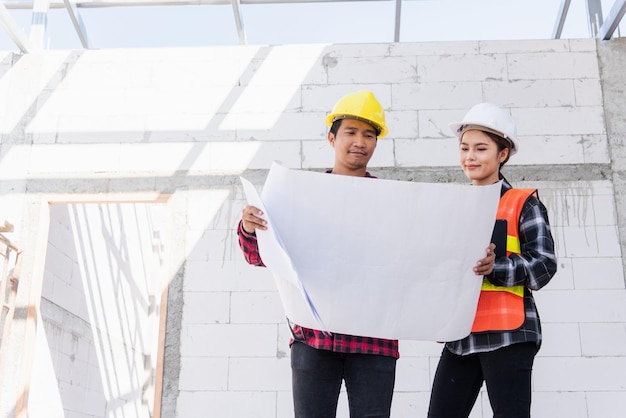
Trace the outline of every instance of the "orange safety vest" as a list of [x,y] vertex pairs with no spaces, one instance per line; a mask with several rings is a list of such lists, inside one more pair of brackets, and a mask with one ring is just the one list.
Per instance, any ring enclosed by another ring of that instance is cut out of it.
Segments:
[[[484,277],[472,330],[472,332],[512,330],[519,328],[525,321],[524,301],[524,286],[505,287],[493,285],[488,279]],[[507,220],[507,232],[506,255],[521,253],[521,249],[518,226],[521,212],[524,205],[529,196],[533,194],[537,195],[537,189],[515,189],[510,189],[501,196],[498,207],[496,218]]]

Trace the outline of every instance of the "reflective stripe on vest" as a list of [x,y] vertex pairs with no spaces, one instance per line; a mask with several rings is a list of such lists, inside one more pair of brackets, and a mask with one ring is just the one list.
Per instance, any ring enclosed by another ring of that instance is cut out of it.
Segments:
[[[511,330],[519,328],[525,321],[524,303],[524,286],[506,287],[494,285],[484,276],[475,317],[471,332],[494,331]],[[496,218],[507,220],[507,233],[506,254],[521,254],[521,249],[518,226],[520,215],[525,202],[530,195],[536,193],[536,189],[510,189],[502,195],[498,207]]]

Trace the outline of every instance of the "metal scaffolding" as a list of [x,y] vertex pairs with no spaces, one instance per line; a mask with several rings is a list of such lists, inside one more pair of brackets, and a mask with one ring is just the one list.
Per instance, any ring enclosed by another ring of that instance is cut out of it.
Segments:
[[9,239],[5,237],[4,233],[13,231],[13,225],[5,221],[4,226],[0,226],[0,256],[2,263],[2,269],[0,277],[0,302],[1,306],[0,315],[0,355],[2,352],[2,344],[10,331],[15,308],[15,301],[19,279],[20,261],[21,250],[11,243]]

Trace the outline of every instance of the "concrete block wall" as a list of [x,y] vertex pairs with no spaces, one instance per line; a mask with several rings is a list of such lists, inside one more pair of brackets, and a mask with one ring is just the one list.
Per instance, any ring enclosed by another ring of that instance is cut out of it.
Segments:
[[[559,271],[550,285],[536,294],[545,330],[545,343],[535,363],[533,417],[615,417],[625,415],[626,369],[626,290],[624,286],[622,179],[623,99],[625,43],[620,39],[603,43],[590,40],[506,41],[399,44],[269,46],[46,52],[21,56],[5,54],[0,67],[0,215],[16,225],[14,236],[27,249],[20,304],[28,305],[28,294],[46,285],[39,267],[41,257],[38,215],[61,194],[75,201],[134,201],[161,195],[172,209],[172,250],[166,257],[170,282],[165,345],[161,417],[291,417],[289,334],[270,271],[246,265],[236,243],[235,228],[245,202],[238,178],[241,174],[261,189],[271,161],[278,160],[290,168],[320,170],[332,166],[333,154],[326,141],[324,117],[341,94],[364,88],[373,90],[385,107],[391,135],[380,141],[370,167],[376,176],[407,181],[466,182],[457,164],[457,145],[446,127],[479,101],[492,100],[509,108],[517,123],[522,148],[506,167],[505,174],[518,187],[537,186],[548,208],[559,256]],[[402,340],[392,417],[426,416],[431,381],[442,345],[432,342]],[[28,359],[13,349],[29,334],[26,320],[14,323],[12,339],[0,352],[0,376],[17,375]],[[0,412],[9,417],[10,401],[19,395],[1,382]],[[471,418],[491,416],[488,398],[482,391]],[[348,417],[346,400],[343,392],[338,417]],[[11,368],[3,358],[18,359]]]

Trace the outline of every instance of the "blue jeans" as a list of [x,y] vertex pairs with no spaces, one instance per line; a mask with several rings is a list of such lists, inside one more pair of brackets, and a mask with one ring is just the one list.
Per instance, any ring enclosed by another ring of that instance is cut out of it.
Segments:
[[392,357],[366,354],[347,354],[312,348],[304,343],[294,342],[291,348],[292,381],[295,418],[335,418],[342,380],[345,380],[351,418],[389,418],[395,379],[396,359]]
[[460,356],[452,353],[444,347],[436,373],[431,394],[428,418],[465,418],[469,416],[484,381],[486,386],[494,418],[530,418],[531,394],[531,378],[533,362],[538,349],[534,342],[515,344],[489,352]]

